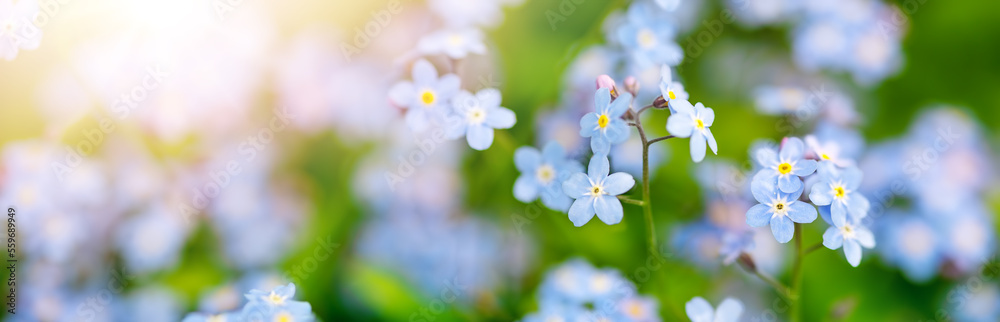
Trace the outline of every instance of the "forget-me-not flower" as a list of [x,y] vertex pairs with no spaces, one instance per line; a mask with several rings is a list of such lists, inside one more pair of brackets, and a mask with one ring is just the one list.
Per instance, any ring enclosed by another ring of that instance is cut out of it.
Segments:
[[867,215],[870,205],[869,201],[858,191],[862,178],[862,172],[856,167],[851,167],[841,170],[834,167],[819,167],[820,181],[814,184],[810,190],[809,198],[816,206],[830,206],[831,222],[837,227],[843,226],[849,219],[853,222],[858,222]]
[[634,186],[635,182],[634,178],[629,174],[620,172],[609,175],[610,167],[609,162],[606,156],[594,155],[590,161],[587,174],[581,173],[575,174],[563,183],[563,190],[567,195],[575,200],[569,210],[569,218],[578,228],[591,220],[595,214],[602,221],[610,225],[619,223],[623,217],[623,210],[622,205],[617,196],[626,192]]
[[10,0],[0,0],[0,57],[8,61],[15,59],[20,49],[31,50],[35,49],[39,47],[42,35],[42,30],[37,27],[32,23],[40,10],[38,2],[34,0],[22,0],[13,2]]
[[562,182],[572,174],[582,172],[582,166],[577,162],[568,158],[563,147],[557,141],[549,141],[540,153],[535,147],[523,147],[516,149],[514,157],[515,165],[521,173],[514,185],[514,197],[520,201],[527,203],[535,200],[540,196],[544,205],[554,210],[567,211],[571,205],[572,199],[562,192]]
[[[681,83],[673,80],[671,69],[668,65],[662,65],[660,79],[659,88],[662,96],[668,103],[668,107],[670,106],[672,100],[688,100],[688,94]],[[670,109],[671,113],[676,112],[671,106]]]
[[717,309],[713,309],[710,303],[702,297],[696,297],[685,304],[685,311],[692,322],[737,322],[743,311],[743,304],[738,300],[727,298],[719,305]]
[[798,138],[793,137],[786,139],[777,154],[773,149],[767,148],[762,148],[756,151],[756,156],[757,162],[764,168],[759,171],[763,174],[765,180],[776,183],[781,192],[792,193],[803,188],[803,184],[799,177],[805,177],[815,172],[817,167],[817,162],[814,160],[805,159],[805,146],[802,140]]
[[389,96],[392,102],[408,109],[405,118],[408,126],[415,131],[419,132],[428,129],[432,123],[442,121],[448,109],[449,100],[460,91],[461,80],[457,75],[447,74],[439,78],[438,73],[433,65],[426,60],[420,59],[414,63],[412,71],[412,81],[402,81],[396,84],[390,89]]
[[715,114],[713,109],[705,107],[701,102],[693,107],[689,101],[677,99],[670,104],[675,112],[668,118],[666,127],[669,132],[676,137],[686,138],[690,137],[690,149],[692,158],[694,162],[699,162],[704,159],[706,152],[706,142],[713,152],[717,155],[717,143],[710,129],[715,119]]
[[453,108],[454,114],[448,117],[448,129],[447,136],[452,139],[465,135],[470,147],[477,150],[485,150],[491,146],[494,138],[494,129],[508,129],[516,123],[516,115],[510,110],[501,106],[501,94],[498,89],[488,88],[479,91],[474,95],[466,91],[462,91],[453,98]]
[[580,119],[580,136],[591,138],[591,147],[595,155],[607,156],[612,144],[620,144],[628,139],[630,132],[626,123],[620,117],[628,110],[633,96],[628,93],[621,93],[617,99],[611,101],[610,88],[599,88],[595,94],[595,112],[588,113]]
[[466,28],[462,29],[448,29],[435,32],[421,38],[417,46],[421,53],[431,55],[444,54],[453,59],[463,59],[470,53],[482,55],[486,53],[486,47],[483,41],[483,34],[479,29],[473,28]]
[[644,68],[653,67],[660,64],[677,65],[683,60],[683,50],[673,39],[676,31],[668,20],[662,18],[663,10],[650,3],[642,2],[635,2],[628,9],[626,22],[616,30],[618,39],[626,50],[630,53],[635,63]]
[[847,221],[839,224],[835,222],[833,226],[828,228],[823,235],[823,245],[832,250],[838,249],[843,246],[846,257],[848,261],[852,266],[857,267],[861,261],[862,253],[861,247],[872,248],[875,246],[875,240],[871,231],[865,227],[853,222]]
[[792,193],[782,192],[769,178],[765,172],[759,172],[753,179],[751,183],[751,191],[755,199],[760,203],[750,208],[746,213],[747,224],[753,227],[759,227],[770,225],[772,233],[777,241],[781,243],[786,243],[791,240],[794,233],[794,223],[812,223],[818,216],[816,208],[805,202],[798,200],[804,190],[800,189]]
[[249,301],[244,307],[241,314],[248,321],[312,321],[313,317],[310,303],[293,300],[295,292],[295,285],[291,283],[283,286],[279,286],[270,291],[251,290],[245,297]]

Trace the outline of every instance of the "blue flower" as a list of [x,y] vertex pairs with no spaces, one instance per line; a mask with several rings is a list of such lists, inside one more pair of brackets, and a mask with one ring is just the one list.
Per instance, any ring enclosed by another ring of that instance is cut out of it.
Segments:
[[811,205],[802,201],[798,200],[802,193],[802,188],[792,193],[786,193],[779,190],[775,184],[770,181],[766,173],[758,172],[751,183],[751,191],[755,199],[760,203],[750,208],[747,212],[747,224],[753,227],[759,227],[770,225],[772,233],[777,241],[781,243],[786,243],[791,240],[794,232],[794,223],[812,223],[817,217],[817,210]]
[[550,141],[543,149],[541,153],[534,147],[522,147],[516,150],[514,158],[515,165],[521,173],[514,185],[514,195],[519,201],[527,203],[535,200],[541,195],[542,203],[553,210],[567,211],[571,205],[572,199],[562,192],[562,182],[572,174],[582,172],[582,167],[578,162],[568,159],[562,146],[555,141]]
[[879,219],[877,223],[879,237],[878,241],[883,259],[900,268],[907,277],[916,282],[926,282],[936,274],[944,259],[943,252],[943,238],[940,230],[922,216],[915,214],[901,214],[893,212]]
[[772,149],[768,148],[764,148],[757,150],[756,155],[757,162],[763,167],[760,171],[769,182],[776,182],[779,189],[783,192],[788,193],[792,193],[803,188],[803,184],[800,178],[807,176],[815,172],[817,167],[817,162],[813,160],[804,159],[805,149],[804,143],[801,139],[793,137],[786,140],[777,153]]
[[516,121],[515,114],[510,110],[500,106],[501,100],[501,93],[495,89],[490,88],[479,91],[474,95],[466,91],[462,91],[453,98],[453,115],[449,115],[447,136],[452,139],[465,135],[470,146],[477,150],[484,150],[490,147],[493,141],[494,135],[493,129],[507,129],[513,126]]
[[744,310],[743,305],[740,301],[730,298],[724,299],[717,309],[713,309],[710,303],[702,297],[696,297],[685,304],[685,309],[688,317],[694,322],[734,322],[738,320]]
[[857,191],[861,183],[862,173],[857,167],[851,167],[841,170],[831,167],[820,167],[818,172],[820,176],[820,181],[812,186],[809,198],[816,206],[830,206],[831,222],[838,227],[845,225],[849,218],[851,222],[858,222],[867,215],[870,205],[868,200]]
[[[673,100],[682,100],[687,101],[689,97],[688,93],[684,89],[683,85],[679,82],[673,81],[671,69],[668,65],[662,65],[660,75],[661,76],[659,86],[662,98],[669,103]],[[676,112],[671,106],[670,109],[671,113]]]
[[707,143],[714,153],[717,154],[717,143],[710,129],[715,119],[715,114],[713,109],[704,107],[702,103],[692,106],[690,102],[678,99],[670,103],[675,113],[668,117],[666,129],[674,136],[684,138],[690,137],[690,149],[692,158],[694,162],[699,162],[704,159],[706,152],[705,144]]
[[180,322],[218,322],[241,321],[242,317],[237,314],[231,313],[208,314],[202,313],[191,313],[184,317],[184,319]]
[[643,68],[666,64],[673,66],[677,65],[683,60],[683,52],[681,48],[673,39],[675,32],[674,28],[667,20],[662,18],[664,11],[650,3],[642,2],[635,2],[629,8],[627,14],[627,21],[617,29],[618,39],[637,64]]
[[405,117],[408,125],[414,131],[424,131],[436,122],[441,122],[446,114],[448,101],[460,90],[461,81],[459,77],[453,74],[448,74],[438,78],[438,74],[434,66],[422,58],[414,63],[412,71],[412,82],[402,81],[396,84],[390,89],[389,96],[394,103],[408,109]]
[[875,246],[875,240],[871,231],[865,227],[852,222],[843,222],[839,224],[835,222],[833,227],[829,227],[825,232],[823,236],[823,245],[830,249],[834,250],[843,246],[846,257],[848,261],[852,266],[857,267],[861,261],[862,253],[861,247],[872,248]]
[[595,94],[595,111],[584,115],[580,122],[581,129],[580,136],[591,138],[591,147],[595,155],[607,156],[610,150],[611,144],[618,144],[627,140],[630,134],[628,127],[621,117],[629,108],[632,98],[631,94],[627,93],[622,93],[617,99],[612,102],[609,88],[599,88]]
[[279,286],[268,292],[257,290],[252,290],[245,296],[249,302],[244,306],[241,314],[248,321],[288,321],[292,322],[305,321],[313,321],[313,317],[310,304],[306,302],[294,301],[295,286],[292,282],[283,286]]
[[623,217],[623,206],[616,196],[625,193],[633,187],[635,182],[631,175],[620,172],[608,175],[610,171],[608,157],[596,155],[591,158],[588,168],[588,174],[576,173],[563,183],[563,190],[567,195],[575,200],[569,210],[569,218],[578,228],[591,220],[596,213],[600,220],[610,225],[619,223]]

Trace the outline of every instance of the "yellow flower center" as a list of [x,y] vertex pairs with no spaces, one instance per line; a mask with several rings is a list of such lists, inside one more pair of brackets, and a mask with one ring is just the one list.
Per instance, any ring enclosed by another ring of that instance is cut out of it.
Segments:
[[831,158],[828,154],[824,153],[820,155],[821,158],[825,160],[830,160]]
[[639,31],[637,36],[638,44],[643,48],[647,49],[653,46],[657,43],[656,35],[652,31],[648,29],[643,29]]
[[599,116],[598,123],[599,128],[604,128],[609,124],[610,120],[608,116],[604,114],[603,114]]
[[424,90],[420,96],[421,102],[426,105],[430,105],[435,102],[436,98],[435,94],[432,91],[428,90]]
[[599,185],[595,185],[590,189],[591,195],[596,196],[600,195],[604,193],[603,188],[603,187]]
[[632,302],[633,303],[629,303],[627,310],[628,313],[631,317],[636,318],[641,317],[643,312],[641,307],[638,303]]
[[225,316],[220,314],[221,315],[215,315],[211,316],[206,320],[209,322],[225,322],[226,320]]
[[703,130],[705,127],[704,122],[700,119],[696,119],[696,128],[700,130]]
[[790,173],[792,169],[792,167],[789,163],[785,162],[787,163],[783,163],[778,166],[778,172],[783,175]]
[[462,42],[462,38],[461,35],[457,34],[451,34],[448,39],[449,43],[454,46],[459,44]]
[[539,182],[543,184],[547,184],[551,182],[555,177],[555,171],[552,166],[547,164],[542,164],[544,165],[539,166],[536,172],[536,177]]
[[836,198],[841,199],[845,197],[846,193],[845,189],[842,186],[838,186],[834,188],[834,195]]
[[277,322],[292,322],[293,320],[292,316],[287,312],[282,312],[275,316],[274,321]]
[[673,90],[669,90],[671,91],[668,91],[668,96],[670,100],[676,99],[676,95],[674,91]]
[[266,301],[274,305],[283,305],[285,300],[285,297],[280,296],[274,292],[273,291],[263,299],[267,300]]
[[468,111],[466,115],[468,123],[473,124],[480,124],[484,122],[486,117],[485,111],[481,108],[473,108]]
[[852,238],[854,237],[854,233],[853,228],[848,224],[844,224],[846,225],[840,228],[842,235],[846,238]]
[[775,205],[775,209],[779,211],[784,210],[785,206],[783,203],[779,203]]

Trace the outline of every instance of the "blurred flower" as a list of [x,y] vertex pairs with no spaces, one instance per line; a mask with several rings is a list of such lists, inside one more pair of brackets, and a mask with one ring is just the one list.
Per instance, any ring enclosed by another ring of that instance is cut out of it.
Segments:
[[39,4],[34,0],[20,0],[13,4],[11,0],[0,0],[0,56],[9,61],[15,59],[20,49],[31,50],[36,49],[40,45],[42,34],[42,30],[34,25],[35,17],[39,12]]
[[840,170],[829,167],[821,167],[818,172],[821,181],[812,186],[809,198],[816,206],[831,206],[831,222],[838,227],[843,226],[848,222],[858,222],[867,215],[870,205],[869,201],[858,191],[862,178],[862,173],[856,166]]
[[688,317],[694,322],[737,322],[743,311],[743,305],[740,301],[730,298],[724,299],[717,309],[713,309],[710,303],[702,297],[696,297],[685,304],[685,309]]
[[680,5],[681,4],[681,0],[655,0],[656,4],[666,11],[673,11],[677,9]]
[[706,107],[698,102],[694,107],[687,100],[677,100],[675,104],[671,104],[672,108],[677,112],[668,117],[666,128],[668,132],[677,137],[686,138],[690,137],[690,149],[693,162],[700,162],[704,159],[706,152],[706,142],[715,155],[717,152],[717,143],[710,129],[714,122],[715,116],[714,110]]
[[673,39],[675,35],[675,29],[665,19],[661,19],[660,14],[664,12],[653,3],[643,2],[634,2],[629,6],[625,23],[618,27],[616,35],[625,49],[632,57],[636,64],[642,67],[650,67],[665,64],[673,66],[678,65],[684,57],[682,49]]
[[997,321],[1000,317],[1000,289],[994,283],[983,283],[976,287],[969,287],[973,284],[966,283],[958,286],[949,292],[948,302],[951,315],[950,317],[957,321]]
[[794,231],[793,222],[800,223],[811,223],[817,218],[817,210],[813,206],[798,200],[802,192],[802,188],[792,193],[781,192],[776,185],[770,181],[766,173],[760,172],[754,178],[751,184],[751,190],[755,199],[760,203],[750,208],[747,212],[747,224],[754,228],[769,225],[776,240],[781,243],[786,243],[792,239]]
[[244,296],[249,301],[243,308],[241,312],[242,317],[247,321],[312,321],[313,317],[310,303],[293,300],[295,293],[295,285],[291,283],[268,291],[252,290]]
[[129,270],[138,273],[143,273],[172,267],[177,261],[187,236],[187,231],[177,214],[171,212],[163,205],[158,203],[151,206],[141,214],[124,222],[118,231],[117,242]]
[[816,171],[817,166],[817,162],[813,160],[804,159],[805,153],[805,147],[801,139],[793,137],[785,139],[780,149],[777,153],[772,149],[761,149],[756,151],[756,161],[765,168],[758,171],[758,175],[762,175],[761,179],[766,180],[771,184],[776,184],[781,191],[785,193],[792,193],[803,188],[801,177],[805,177]]
[[567,211],[571,204],[572,199],[562,192],[562,183],[572,174],[582,172],[582,166],[577,162],[567,158],[563,147],[555,141],[550,141],[543,149],[541,153],[534,147],[521,147],[516,150],[514,156],[515,165],[521,173],[514,185],[514,195],[519,201],[527,203],[535,200],[540,196],[544,205],[554,210]]
[[614,269],[596,269],[589,263],[581,259],[572,259],[547,272],[538,290],[539,311],[526,315],[522,321],[578,321],[582,319],[589,321],[611,321],[636,322],[661,321],[657,317],[657,306],[655,300],[637,295],[635,286]]
[[444,54],[453,59],[460,59],[464,58],[469,54],[485,54],[487,49],[483,41],[483,36],[480,30],[473,28],[467,28],[463,29],[451,29],[441,30],[427,35],[422,38],[417,45],[420,52],[426,55],[431,55]]
[[923,217],[913,214],[903,214],[894,212],[880,218],[877,223],[880,228],[878,237],[882,258],[891,264],[898,266],[909,279],[919,282],[927,281],[937,272],[943,260],[943,250],[941,246],[940,235],[932,225]]
[[595,214],[605,223],[611,225],[619,223],[624,215],[622,205],[617,196],[626,192],[634,186],[635,180],[631,175],[620,172],[609,175],[610,167],[606,156],[594,155],[590,161],[587,174],[581,173],[576,173],[563,183],[563,190],[567,195],[575,200],[569,210],[569,218],[578,228],[590,221]]
[[500,106],[502,97],[499,90],[489,88],[481,90],[474,95],[465,91],[459,92],[452,100],[452,106],[456,115],[449,115],[449,126],[447,136],[454,139],[465,135],[470,146],[476,150],[484,150],[490,147],[493,141],[494,135],[493,129],[507,129],[513,126],[517,120],[513,111]]
[[629,109],[632,97],[630,93],[621,93],[617,100],[612,101],[610,89],[606,88],[599,88],[595,94],[595,111],[584,115],[580,121],[580,136],[591,138],[591,147],[595,155],[607,156],[612,144],[619,144],[627,140],[631,133],[621,116]]
[[433,123],[443,121],[446,111],[448,101],[459,92],[461,83],[459,77],[453,74],[448,74],[438,78],[438,74],[434,66],[428,61],[421,59],[414,63],[412,71],[412,82],[402,81],[394,85],[389,92],[389,97],[397,104],[408,109],[405,120],[412,130],[421,132],[429,128]]
[[829,227],[823,235],[823,245],[832,250],[835,250],[843,246],[846,257],[848,261],[852,266],[857,267],[860,263],[862,255],[861,247],[870,248],[875,248],[875,239],[871,231],[867,228],[853,222],[846,222],[838,223],[834,221],[833,227]]

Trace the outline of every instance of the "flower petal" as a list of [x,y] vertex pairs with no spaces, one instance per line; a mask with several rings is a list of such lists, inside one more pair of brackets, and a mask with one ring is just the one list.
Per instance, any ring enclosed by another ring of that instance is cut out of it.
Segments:
[[756,200],[761,203],[769,203],[776,195],[777,189],[775,179],[774,181],[772,173],[761,169],[753,178],[751,182],[751,191],[755,199]]
[[802,186],[802,182],[800,178],[796,176],[792,175],[784,175],[778,177],[778,186],[781,191],[787,193],[793,193],[799,190]]
[[864,227],[855,227],[855,238],[860,245],[866,248],[875,248],[876,244],[875,238],[870,230]]
[[715,317],[715,321],[720,322],[737,322],[742,313],[744,309],[742,303],[737,300],[730,298],[726,298],[718,307],[716,311]]
[[514,162],[517,169],[522,173],[526,174],[530,171],[533,176],[533,173],[542,162],[542,156],[536,148],[525,146],[517,149],[514,155]]
[[500,107],[502,96],[501,92],[494,88],[487,88],[477,92],[475,95],[479,101],[482,107],[489,108]]
[[862,181],[863,177],[863,172],[858,168],[853,166],[845,169],[841,172],[841,177],[843,180],[845,188],[854,191],[859,187]]
[[663,64],[665,65],[661,65],[660,73],[661,91],[663,91],[664,98],[669,99],[666,95],[664,88],[664,85],[669,86],[672,82],[672,73],[669,65]]
[[817,211],[815,207],[807,203],[800,201],[795,200],[789,204],[790,209],[788,213],[789,218],[794,222],[799,223],[811,223],[817,219],[818,215]]
[[843,242],[843,238],[838,228],[834,227],[830,227],[823,233],[823,245],[832,250],[838,249],[842,246]]
[[590,159],[588,166],[588,176],[592,179],[597,180],[602,179],[608,176],[610,170],[609,161],[607,156],[595,155]]
[[671,105],[675,112],[674,115],[688,115],[688,117],[694,114],[695,109],[693,105],[687,100],[675,99],[677,100],[671,100]]
[[569,210],[568,215],[572,223],[577,227],[581,227],[592,219],[595,214],[594,201],[594,197],[584,197],[574,201]]
[[582,173],[575,173],[568,179],[562,183],[562,191],[568,196],[574,199],[581,199],[588,192],[591,186],[590,180],[586,174]]
[[833,191],[828,182],[822,181],[813,185],[810,190],[809,198],[811,202],[818,206],[823,206],[830,205],[833,200]]
[[786,140],[780,150],[779,154],[780,160],[797,160],[803,157],[804,151],[804,144],[802,140],[796,137],[791,137]]
[[595,113],[591,112],[583,116],[580,121],[580,128],[581,126],[580,135],[583,137],[592,137],[596,133],[597,133],[596,129],[598,128],[598,122],[599,116]]
[[635,181],[632,175],[622,172],[618,172],[607,177],[604,182],[604,190],[609,194],[615,196],[625,193],[635,185]]
[[545,161],[553,164],[557,164],[563,161],[565,154],[565,150],[562,145],[555,141],[549,141],[543,148],[542,153],[542,157]]
[[551,209],[564,212],[568,210],[574,200],[563,194],[558,184],[554,184],[547,188],[543,188],[543,192],[541,195],[542,203],[547,207]]
[[852,267],[857,267],[860,263],[862,255],[862,251],[860,246],[856,241],[848,239],[849,240],[844,240],[843,246],[844,250],[847,260]]
[[710,127],[714,124],[715,116],[714,109],[705,107],[699,101],[695,107],[704,124],[705,127]]
[[439,79],[436,88],[441,99],[448,99],[453,96],[457,93],[461,91],[461,79],[457,75],[451,74],[446,74]]
[[507,129],[512,127],[516,122],[516,117],[513,111],[506,108],[499,107],[491,110],[487,116],[485,122],[489,127],[497,129]]
[[792,173],[797,176],[804,177],[809,175],[815,172],[817,168],[818,164],[815,160],[802,159],[797,162],[793,168]]
[[831,219],[836,227],[843,227],[847,222],[847,214],[846,207],[843,203],[834,201],[831,206]]
[[482,151],[489,148],[492,144],[494,136],[494,129],[481,125],[470,125],[467,130],[466,138],[471,148]]
[[597,215],[600,220],[609,225],[612,225],[620,223],[623,217],[623,208],[621,203],[615,196],[605,195],[595,199],[594,207]]
[[752,227],[761,227],[769,224],[772,214],[770,210],[771,208],[766,205],[762,204],[757,204],[749,209],[746,214],[747,219],[746,220],[747,224]]
[[613,144],[620,144],[626,141],[630,137],[631,132],[625,122],[619,119],[616,119],[611,121],[607,128],[606,133],[609,142]]
[[685,138],[690,137],[694,131],[694,123],[689,114],[676,113],[668,117],[666,129],[672,136]]
[[412,82],[403,81],[395,84],[389,91],[389,98],[394,104],[403,107],[411,107],[416,99],[416,90]]
[[686,314],[692,322],[714,322],[714,310],[708,301],[700,297],[696,297],[686,303],[685,306]]
[[599,88],[595,93],[595,111],[599,112],[603,111],[608,108],[611,101],[610,89],[606,88]]
[[610,143],[605,135],[601,134],[598,134],[591,137],[591,147],[593,152],[595,156],[607,156],[610,151]]
[[519,176],[514,184],[513,192],[516,199],[522,202],[527,203],[533,201],[538,197],[539,187],[537,183],[531,175],[526,173]]
[[777,153],[773,148],[763,147],[756,150],[755,157],[758,164],[766,168],[770,168],[778,164]]
[[438,74],[435,68],[431,63],[424,59],[420,59],[415,62],[412,68],[412,78],[415,84],[419,86],[427,86],[432,84],[437,81]]
[[718,149],[717,143],[715,138],[713,134],[710,129],[707,128],[703,130],[703,134],[704,134],[709,147],[713,152],[713,154],[717,155]]
[[690,141],[690,147],[692,159],[695,163],[700,162],[704,159],[706,152],[706,138],[700,133],[696,133],[691,136]]
[[859,220],[867,216],[867,214],[870,209],[870,204],[868,199],[859,193],[855,192],[850,194],[846,207],[848,212],[854,220]]
[[784,216],[776,216],[771,219],[770,224],[771,229],[774,236],[776,240],[780,243],[786,243],[792,239],[794,232],[794,224],[788,217]]
[[629,109],[631,102],[633,98],[631,94],[626,92],[620,94],[618,98],[611,102],[608,111],[609,117],[616,118],[620,117]]

